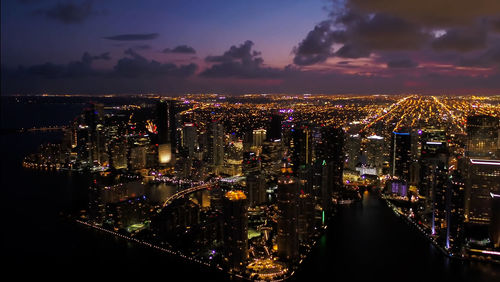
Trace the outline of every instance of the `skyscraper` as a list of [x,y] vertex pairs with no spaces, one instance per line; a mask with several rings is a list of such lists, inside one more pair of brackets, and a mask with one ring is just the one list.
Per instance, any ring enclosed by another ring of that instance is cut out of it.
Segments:
[[266,181],[263,175],[259,173],[250,173],[246,179],[246,184],[248,193],[249,201],[250,206],[260,205],[266,202]]
[[449,188],[448,165],[448,160],[449,156],[448,151],[445,134],[444,130],[431,128],[432,129],[426,129],[422,132],[421,141],[421,150],[419,164],[420,182],[418,186],[419,190],[419,194],[425,198],[424,211],[424,221],[430,220],[431,229],[433,234],[439,231],[443,231],[446,224],[447,215],[446,212],[446,202]]
[[469,116],[467,119],[467,141],[466,156],[471,158],[486,159],[500,159],[499,150],[499,133],[500,127],[499,122],[499,118],[485,115],[480,115],[476,116]]
[[384,148],[385,143],[384,142],[384,137],[373,135],[366,138],[365,147],[366,161],[369,166],[375,167],[378,175],[382,174],[382,170],[385,159],[383,152],[381,152],[381,148]]
[[224,165],[224,130],[223,125],[216,121],[214,121],[209,124],[208,128],[207,137],[207,160],[208,164],[217,167]]
[[500,160],[469,159],[467,175],[468,174],[465,195],[465,217],[467,222],[482,224],[490,224],[492,214],[491,211],[491,193],[496,194],[500,194]]
[[246,196],[242,190],[233,190],[225,193],[223,200],[223,211],[224,223],[223,227],[224,247],[224,259],[229,267],[236,270],[242,270],[245,262],[248,258],[248,201]]
[[294,260],[298,258],[299,252],[298,223],[299,184],[298,179],[292,176],[291,168],[288,162],[283,162],[282,175],[278,178],[277,203],[279,212],[278,223],[277,241],[278,249],[278,256],[285,260]]
[[176,141],[175,114],[176,102],[173,100],[162,100],[157,103],[156,111],[157,119],[158,141],[159,146],[158,150],[159,156],[159,161],[160,165],[166,165],[172,163],[175,159],[174,155],[176,147],[175,148]]
[[196,126],[192,123],[186,123],[183,128],[182,135],[182,147],[187,150],[189,158],[193,158],[195,154],[197,142],[197,130]]
[[411,140],[410,133],[402,132],[393,132],[392,136],[391,149],[391,155],[390,159],[391,173],[392,176],[402,180],[409,180],[409,169],[411,162]]
[[490,232],[494,248],[500,248],[500,194],[491,193],[491,201],[492,215],[490,227]]
[[324,210],[329,210],[331,201],[331,197],[339,193],[342,187],[343,183],[342,179],[343,175],[344,157],[343,147],[344,143],[344,132],[342,128],[328,127],[321,127],[319,130],[321,137],[319,142],[315,146],[315,170],[314,174],[320,183],[321,193],[320,191],[321,204]]
[[309,126],[304,124],[305,125],[297,125],[291,129],[291,136],[290,143],[286,144],[289,150],[289,155],[291,159],[291,164],[295,175],[298,175],[299,170],[311,165],[312,163],[313,152],[312,139],[312,131]]
[[277,114],[272,114],[270,118],[270,124],[269,129],[267,133],[267,138],[272,141],[275,140],[281,139],[283,117],[281,115]]
[[252,145],[253,146],[257,147],[262,145],[262,144],[266,139],[266,130],[264,129],[254,129],[252,133],[253,140]]

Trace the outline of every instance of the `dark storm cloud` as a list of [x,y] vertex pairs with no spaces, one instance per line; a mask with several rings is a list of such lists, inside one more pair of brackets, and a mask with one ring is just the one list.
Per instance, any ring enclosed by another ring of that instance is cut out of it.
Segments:
[[410,59],[395,59],[388,62],[387,63],[387,67],[390,68],[414,68],[418,66],[418,63]]
[[77,61],[73,61],[65,65],[61,65],[55,64],[48,62],[44,64],[38,65],[34,65],[27,68],[21,67],[17,70],[18,75],[25,77],[36,76],[36,77],[52,79],[61,78],[80,77],[97,75],[100,73],[93,69],[91,65],[94,60],[110,60],[109,52],[104,53],[100,55],[94,56],[90,55],[87,51],[82,56],[81,60]]
[[342,58],[350,58],[354,59],[358,58],[367,57],[372,53],[368,50],[359,45],[345,44],[340,49],[335,52],[335,55]]
[[114,74],[119,76],[130,77],[132,78],[137,77],[168,76],[181,77],[187,77],[193,74],[197,70],[197,65],[193,64],[178,66],[172,63],[163,63],[153,60],[148,60],[136,52],[132,49],[128,49],[124,52],[129,57],[124,57],[118,61],[114,68]]
[[348,24],[345,31],[348,36],[347,42],[365,49],[376,50],[406,50],[417,49],[425,43],[429,39],[429,35],[422,31],[420,27],[403,19],[383,14],[376,14],[371,18],[367,19],[365,18]]
[[500,66],[500,44],[498,43],[478,55],[460,59],[459,65],[463,66],[476,67],[496,67]]
[[164,49],[163,52],[164,53],[175,53],[190,54],[194,54],[196,53],[195,49],[189,46],[185,45],[180,45],[172,49],[168,48]]
[[[375,1],[359,0],[331,0],[332,6],[328,19],[315,26],[299,44],[293,50],[294,56],[294,64],[300,66],[312,65],[324,62],[331,57],[337,57],[353,59],[368,57],[373,53],[378,54],[383,53],[387,63],[398,59],[397,52],[408,51],[427,57],[433,52],[438,53],[444,59],[454,52],[462,53],[489,49],[493,31],[500,32],[500,1],[494,0],[481,0],[477,1],[461,0],[452,1],[418,0],[403,1],[397,0],[379,0]],[[436,39],[434,35],[438,30],[445,33]],[[450,64],[456,64],[457,60],[446,62]],[[395,52],[395,56],[391,58],[390,52]]]
[[273,68],[263,67],[263,59],[260,57],[261,53],[256,51],[251,51],[254,44],[252,41],[248,40],[238,46],[231,46],[229,50],[222,55],[218,56],[208,56],[204,59],[207,63],[215,63],[200,74],[200,75],[206,77],[218,78],[225,77],[254,78],[271,78],[279,76],[281,71]]
[[131,92],[154,91],[163,87],[173,87],[170,89],[177,89],[182,84],[182,80],[193,75],[197,68],[196,64],[178,65],[171,63],[163,63],[147,59],[129,48],[125,53],[126,57],[120,58],[112,70],[100,70],[93,67],[93,63],[97,60],[110,60],[111,58],[108,52],[97,55],[92,55],[86,52],[82,55],[81,59],[67,64],[60,64],[48,63],[26,67],[10,68],[2,66],[1,79],[2,93],[44,93],[48,92],[59,93],[90,93]]
[[104,37],[104,39],[112,40],[117,41],[134,41],[147,40],[151,40],[155,39],[160,35],[157,33],[148,33],[146,34],[124,34],[112,36]]
[[395,0],[379,0],[375,1],[361,0],[346,0],[347,8],[364,12],[365,13],[383,13],[406,19],[420,25],[440,28],[461,25],[469,25],[486,16],[495,16],[500,14],[500,1],[496,0],[477,0],[473,1],[469,0],[438,1],[434,0],[411,0],[407,1]]
[[306,37],[303,41],[299,43],[298,47],[294,47],[293,53],[295,54],[294,61],[295,65],[310,65],[326,61],[328,57],[332,56],[332,46],[335,41],[335,35],[332,29],[332,23],[329,21],[324,21],[317,25],[316,25],[314,29],[308,33]]
[[440,51],[447,50],[453,50],[462,52],[466,52],[478,49],[482,49],[486,47],[487,32],[484,30],[469,28],[458,28],[456,29],[452,29],[448,31],[443,35],[432,42],[432,47],[436,50]]
[[34,12],[37,14],[41,14],[50,19],[56,20],[61,22],[65,24],[76,24],[81,23],[88,19],[89,17],[97,12],[93,9],[91,1],[85,1],[79,4],[70,2],[64,3],[58,3],[51,8],[47,9],[40,9]]
[[[294,63],[298,65],[310,65],[326,61],[328,57],[337,56],[344,58],[355,58],[368,57],[373,51],[382,50],[412,50],[417,49],[429,41],[430,35],[423,31],[419,26],[400,18],[384,14],[364,15],[351,11],[347,11],[339,14],[333,19],[318,24],[294,50],[295,56]],[[335,43],[343,45],[337,51],[332,50]]]

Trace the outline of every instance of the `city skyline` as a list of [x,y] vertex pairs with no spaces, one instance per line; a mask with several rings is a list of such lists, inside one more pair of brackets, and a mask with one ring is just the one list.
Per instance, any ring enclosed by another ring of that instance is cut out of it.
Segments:
[[210,1],[200,3],[193,1],[146,1],[139,5],[132,1],[30,1],[13,0],[2,2],[2,52],[2,94],[121,94],[156,93],[166,95],[194,93],[246,94],[251,93],[393,94],[402,93],[443,94],[495,94],[499,88],[498,56],[500,37],[498,30],[500,7],[497,1],[492,0],[446,2],[412,1],[405,3],[389,0],[368,4],[359,0],[306,1],[263,1],[241,2]]
[[[261,280],[304,279],[304,273],[318,273],[318,268],[310,264],[326,254],[320,265],[342,273],[338,261],[348,257],[378,256],[386,251],[390,253],[405,247],[405,243],[392,244],[393,228],[408,233],[408,238],[420,238],[434,253],[425,255],[415,250],[406,253],[406,260],[416,259],[423,263],[444,259],[465,272],[458,278],[473,277],[480,279],[497,275],[496,267],[500,259],[500,239],[497,226],[500,216],[498,205],[500,166],[500,96],[357,95],[257,95],[229,96],[210,94],[164,98],[155,95],[115,96],[8,96],[1,98],[6,110],[29,107],[77,107],[77,111],[59,126],[17,127],[10,123],[1,123],[6,137],[30,139],[33,134],[58,136],[54,141],[40,143],[22,158],[22,162],[7,169],[21,170],[24,175],[41,174],[55,179],[59,175],[71,181],[79,176],[87,178],[78,184],[67,184],[68,192],[86,185],[63,211],[72,223],[84,227],[74,236],[85,236],[89,230],[97,230],[101,235],[119,238],[196,266],[223,275],[224,279]],[[344,231],[351,240],[346,250],[342,245],[346,239],[335,239]],[[468,269],[476,264],[486,268],[474,275]],[[378,263],[359,261],[362,266],[379,268]],[[325,240],[337,247],[326,252]],[[398,271],[382,272],[400,279]],[[436,272],[447,271],[447,266],[437,267]],[[52,232],[67,230],[59,225]],[[403,262],[397,268],[413,267]],[[90,260],[91,264],[102,265],[98,260]],[[381,229],[382,221],[391,222]],[[171,268],[172,273],[183,275]]]
[[343,281],[496,281],[500,276],[500,0],[262,0],[246,1],[146,0],[1,0],[0,5],[0,179],[4,201],[2,251],[7,260],[5,269],[21,277],[35,273],[40,279],[107,278],[129,280],[133,277],[189,281],[319,281],[327,279]]

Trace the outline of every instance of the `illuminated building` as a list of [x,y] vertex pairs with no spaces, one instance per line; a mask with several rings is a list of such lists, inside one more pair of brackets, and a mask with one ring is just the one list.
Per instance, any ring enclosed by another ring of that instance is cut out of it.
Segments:
[[392,137],[390,158],[391,174],[394,177],[404,180],[409,180],[409,168],[411,161],[411,140],[410,133],[398,132],[393,132]]
[[116,169],[127,168],[128,147],[127,143],[126,138],[120,137],[118,138],[114,138],[114,139],[110,141],[109,149],[111,153],[110,164],[110,166]]
[[464,222],[464,208],[465,186],[465,182],[460,172],[458,171],[454,171],[449,182],[449,188],[446,196],[447,198],[446,202],[447,222],[447,229],[445,247],[455,252],[459,250],[462,244],[462,238],[464,230],[463,220]]
[[473,223],[484,224],[489,224],[491,220],[491,203],[492,199],[490,193],[500,194],[500,160],[469,159],[465,197],[465,211],[466,221]]
[[393,181],[389,181],[386,183],[388,190],[389,193],[397,195],[403,197],[407,196],[408,192],[408,186],[406,182],[399,180],[391,180]]
[[367,164],[370,166],[375,167],[377,175],[382,174],[382,170],[385,159],[384,154],[380,149],[385,147],[384,137],[373,135],[366,138],[365,147],[364,152],[365,152]]
[[146,166],[147,147],[145,146],[135,146],[130,149],[130,168],[133,169],[137,170],[145,168]]
[[298,207],[299,199],[299,183],[297,178],[292,176],[292,170],[288,163],[283,163],[282,171],[282,175],[278,180],[277,198],[278,214],[278,228],[277,235],[278,255],[281,259],[288,260],[294,260],[298,258],[299,252],[298,223],[298,216],[299,211]]
[[240,190],[233,190],[225,193],[223,200],[223,211],[224,223],[223,227],[224,247],[224,259],[230,268],[231,269],[240,270],[244,269],[245,262],[248,258],[248,199],[244,192]]
[[219,123],[215,121],[210,123],[208,128],[207,137],[207,160],[208,164],[215,167],[219,167],[223,165],[224,161],[224,130],[222,124]]
[[222,173],[232,176],[240,175],[242,174],[243,152],[243,145],[242,140],[235,139],[231,141],[227,144],[225,152],[226,154],[224,165],[223,170],[222,168]]
[[500,194],[490,193],[491,199],[491,204],[492,214],[490,228],[490,232],[494,248],[500,248]]
[[359,134],[351,134],[346,137],[346,144],[345,142],[346,150],[346,157],[347,167],[351,170],[355,170],[355,168],[358,164],[360,162],[361,146],[361,139]]
[[160,165],[166,165],[172,162],[173,157],[172,154],[172,145],[169,143],[165,144],[159,144],[158,152],[159,162]]
[[158,142],[159,146],[158,153],[159,165],[166,165],[174,161],[174,156],[176,140],[176,131],[175,120],[176,102],[173,100],[162,100],[157,103],[156,110],[157,120]]
[[467,141],[466,156],[479,159],[500,159],[499,152],[499,132],[500,128],[499,123],[499,118],[485,115],[479,115],[477,116],[469,116],[467,119]]
[[444,130],[438,129],[427,129],[423,131],[421,141],[421,150],[419,162],[420,166],[419,171],[420,175],[419,194],[425,198],[424,211],[424,220],[430,220],[432,232],[434,234],[439,231],[443,231],[446,226],[446,196],[449,189],[448,162],[449,155]]
[[197,130],[196,125],[195,127],[193,123],[185,123],[182,132],[182,147],[188,152],[188,156],[192,158],[195,156],[196,148],[198,144],[197,143]]
[[303,168],[312,164],[313,147],[312,144],[312,132],[308,125],[299,125],[291,129],[291,136],[290,143],[287,145],[289,149],[289,154],[291,159],[292,165],[294,172],[299,172],[299,169]]
[[262,146],[262,144],[266,139],[266,130],[264,129],[254,129],[252,133],[253,140],[252,145],[253,146],[257,147]]
[[314,215],[314,202],[312,198],[311,194],[307,194],[302,191],[301,192],[298,199],[299,210],[297,223],[298,227],[298,237],[299,241],[306,241],[312,233],[314,229],[314,222],[315,224]]

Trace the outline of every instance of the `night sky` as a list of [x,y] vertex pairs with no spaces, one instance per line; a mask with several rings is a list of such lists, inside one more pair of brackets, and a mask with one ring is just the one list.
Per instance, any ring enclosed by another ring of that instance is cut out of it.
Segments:
[[458,94],[491,94],[500,92],[500,0],[306,0],[198,1],[185,0],[173,1],[101,0],[97,1],[31,0],[1,0],[1,94],[110,94],[155,93],[169,95],[189,93],[219,93],[223,94],[274,93],[374,94],[389,93]]

